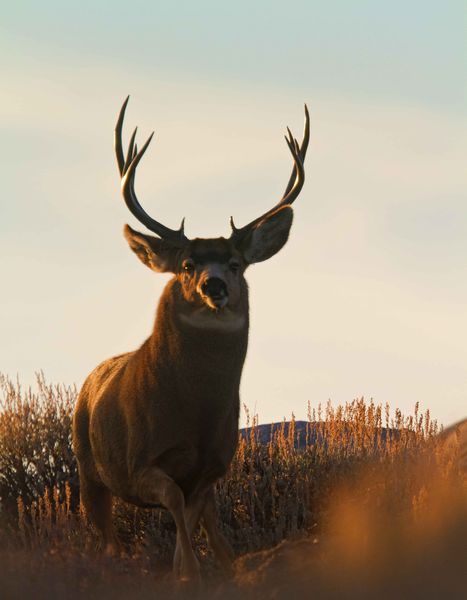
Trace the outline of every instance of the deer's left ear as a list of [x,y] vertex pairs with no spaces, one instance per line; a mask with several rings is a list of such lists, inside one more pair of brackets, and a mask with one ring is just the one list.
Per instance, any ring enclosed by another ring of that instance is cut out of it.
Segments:
[[264,261],[268,259],[278,252],[287,242],[293,218],[293,211],[290,205],[285,205],[256,225],[238,245],[239,252],[241,252],[247,263],[251,264]]

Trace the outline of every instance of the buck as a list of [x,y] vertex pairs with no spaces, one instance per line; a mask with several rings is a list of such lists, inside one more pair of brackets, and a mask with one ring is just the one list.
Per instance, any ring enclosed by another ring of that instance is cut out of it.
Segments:
[[184,235],[184,220],[178,230],[172,230],[148,215],[138,201],[134,186],[136,169],[152,138],[152,134],[138,152],[134,130],[125,155],[121,135],[128,97],[122,106],[115,129],[115,147],[123,197],[131,213],[158,237],[137,232],[126,224],[124,234],[130,247],[144,264],[154,271],[173,273],[161,296],[152,333],[139,349],[112,358],[100,364],[87,378],[79,394],[73,422],[74,449],[79,466],[81,502],[90,520],[101,534],[105,552],[111,555],[119,551],[119,544],[112,522],[112,496],[142,507],[164,506],[172,514],[177,530],[173,572],[182,580],[199,580],[199,565],[190,541],[196,527],[201,521],[215,557],[227,574],[231,571],[232,551],[217,525],[214,485],[227,471],[237,446],[239,410],[239,385],[247,348],[249,324],[248,288],[243,274],[249,265],[269,259],[281,249],[288,239],[293,213],[291,206],[304,185],[304,161],[309,139],[309,114],[305,104],[305,128],[301,145],[287,128],[286,141],[294,162],[291,176],[283,197],[273,208],[243,227],[237,229],[231,217],[232,234],[229,238],[189,239]]

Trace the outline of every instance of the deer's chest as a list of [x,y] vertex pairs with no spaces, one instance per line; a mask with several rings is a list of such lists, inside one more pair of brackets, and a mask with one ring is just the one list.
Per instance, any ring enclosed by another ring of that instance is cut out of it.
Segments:
[[238,440],[238,425],[236,417],[232,415],[229,419],[224,418],[220,423],[217,419],[212,420],[206,417],[203,426],[190,431],[180,432],[171,445],[156,460],[157,465],[173,478],[187,496],[196,489],[202,489],[212,484],[226,473],[235,452]]

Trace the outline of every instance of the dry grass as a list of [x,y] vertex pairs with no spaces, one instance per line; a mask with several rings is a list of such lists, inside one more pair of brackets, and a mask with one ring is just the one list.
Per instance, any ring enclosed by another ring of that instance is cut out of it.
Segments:
[[[467,500],[465,474],[458,460],[459,447],[455,444],[446,449],[439,441],[437,424],[415,407],[414,415],[405,418],[397,409],[392,417],[388,408],[358,400],[339,408],[309,409],[305,448],[298,450],[294,424],[275,433],[268,445],[261,444],[254,418],[248,439],[241,438],[229,475],[216,486],[222,525],[237,554],[235,583],[223,583],[199,532],[194,540],[202,562],[205,582],[201,597],[252,598],[312,597],[319,598],[413,598],[462,597],[465,591],[463,546],[467,537]],[[105,560],[97,553],[98,539],[79,510],[76,467],[70,444],[70,425],[76,390],[62,386],[48,386],[41,375],[34,393],[2,378],[0,408],[0,558],[3,574],[0,584],[0,598],[139,598],[191,596],[192,591],[177,589],[168,576],[174,543],[174,526],[166,511],[146,511],[115,502],[116,524],[126,548],[126,557]]]

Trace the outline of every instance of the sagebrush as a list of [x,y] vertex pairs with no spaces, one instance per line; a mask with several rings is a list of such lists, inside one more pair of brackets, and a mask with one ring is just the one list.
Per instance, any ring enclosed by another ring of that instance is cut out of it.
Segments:
[[[239,445],[227,477],[219,482],[216,489],[218,508],[223,529],[238,556],[250,556],[252,552],[267,552],[283,540],[334,538],[337,524],[347,523],[336,565],[344,560],[341,550],[351,542],[365,555],[356,523],[363,515],[377,515],[381,523],[406,524],[424,521],[432,497],[442,482],[456,497],[465,492],[465,480],[452,457],[446,459],[436,448],[438,428],[428,411],[421,413],[417,404],[411,417],[359,398],[340,407],[308,407],[308,423],[298,434],[294,418],[271,433],[268,443],[261,443],[256,417],[247,416],[249,427],[239,438]],[[39,374],[36,389],[22,390],[20,385],[2,376],[0,408],[0,538],[6,564],[10,564],[13,572],[23,563],[32,561],[49,598],[50,568],[58,569],[52,579],[72,586],[76,593],[90,596],[103,588],[115,591],[116,580],[126,582],[122,589],[134,591],[135,576],[142,596],[151,588],[154,579],[170,570],[169,559],[173,550],[175,529],[167,511],[139,509],[117,500],[114,507],[116,525],[127,554],[111,565],[101,562],[96,553],[98,538],[87,523],[79,505],[79,482],[71,445],[71,420],[77,389],[61,385],[49,385]],[[217,580],[216,568],[210,559],[203,537],[199,531],[195,538],[197,551],[204,559],[205,577]],[[243,557],[240,577],[244,592],[257,594],[257,567],[248,577],[248,563]],[[369,547],[373,545],[362,521],[361,527]],[[335,513],[343,498],[350,499],[340,513]],[[372,520],[371,530],[380,531]],[[21,587],[23,596],[29,592]]]

